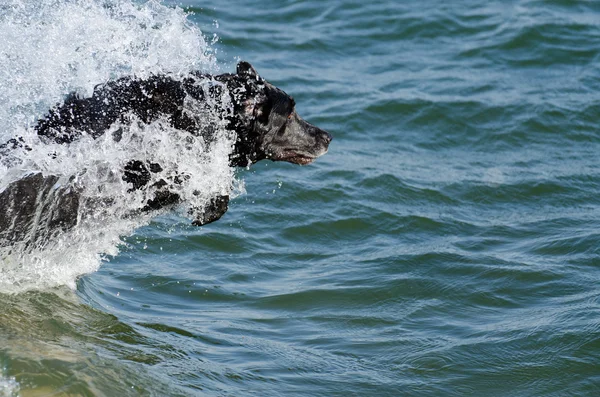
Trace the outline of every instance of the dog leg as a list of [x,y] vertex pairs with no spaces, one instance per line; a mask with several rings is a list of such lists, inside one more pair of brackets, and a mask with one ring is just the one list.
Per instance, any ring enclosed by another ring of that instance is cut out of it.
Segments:
[[229,195],[225,196],[218,196],[212,199],[204,208],[200,209],[195,209],[192,211],[195,218],[192,224],[196,226],[202,226],[215,221],[221,218],[225,213],[228,209]]

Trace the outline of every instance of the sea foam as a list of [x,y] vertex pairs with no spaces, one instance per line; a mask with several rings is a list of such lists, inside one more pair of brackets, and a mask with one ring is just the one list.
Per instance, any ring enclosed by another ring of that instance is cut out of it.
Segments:
[[[122,180],[121,168],[131,159],[158,162],[164,170],[157,178],[179,175],[190,176],[177,190],[185,203],[178,209],[184,216],[193,208],[200,208],[213,196],[235,193],[233,187],[240,185],[227,161],[235,139],[218,116],[206,113],[201,116],[221,130],[216,141],[209,144],[198,137],[182,139],[182,133],[172,128],[166,120],[158,120],[149,125],[134,123],[123,130],[123,138],[117,143],[109,133],[95,140],[85,137],[69,145],[41,144],[33,128],[39,118],[71,92],[90,97],[96,85],[123,76],[145,77],[162,72],[178,80],[194,69],[215,74],[219,69],[214,51],[197,26],[189,22],[183,9],[166,6],[157,1],[139,3],[131,1],[73,0],[9,0],[0,5],[0,89],[0,143],[19,136],[31,150],[17,150],[0,164],[0,190],[16,179],[33,172],[61,176],[61,183],[69,183],[81,190],[88,214],[80,214],[80,221],[75,228],[51,240],[32,246],[21,242],[0,249],[0,292],[11,292],[65,285],[74,287],[77,276],[97,270],[106,255],[116,255],[123,236],[148,223],[151,217],[139,211],[148,197],[144,191],[128,192],[130,186]],[[198,105],[188,100],[186,106],[190,112]]]

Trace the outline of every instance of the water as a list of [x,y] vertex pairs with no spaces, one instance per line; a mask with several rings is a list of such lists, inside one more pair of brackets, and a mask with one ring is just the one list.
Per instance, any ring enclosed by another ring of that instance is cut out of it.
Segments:
[[[204,167],[212,182],[245,184],[221,221],[198,229],[176,212],[127,224],[111,223],[122,242],[111,239],[95,246],[84,236],[62,256],[42,250],[42,260],[2,269],[0,309],[0,395],[409,395],[540,396],[595,395],[600,391],[600,293],[596,285],[599,275],[600,171],[598,164],[600,104],[600,3],[560,1],[358,2],[200,2],[146,3],[140,8],[126,0],[112,3],[119,12],[106,14],[98,1],[11,1],[3,8],[31,23],[8,24],[0,19],[0,55],[0,122],[4,136],[29,133],[34,120],[72,88],[89,93],[96,82],[113,76],[168,71],[177,74],[195,68],[216,72],[233,70],[237,58],[251,61],[262,75],[295,97],[300,115],[335,135],[328,154],[307,167],[265,162],[231,175],[218,165]],[[94,145],[82,147],[83,154],[100,156]],[[73,156],[63,167],[79,164]]]

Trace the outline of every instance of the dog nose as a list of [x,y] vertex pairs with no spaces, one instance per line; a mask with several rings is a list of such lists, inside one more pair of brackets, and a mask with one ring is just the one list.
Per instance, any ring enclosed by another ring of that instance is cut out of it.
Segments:
[[333,138],[331,134],[330,135],[327,131],[321,130],[320,129],[321,134],[321,138],[327,146],[331,142]]

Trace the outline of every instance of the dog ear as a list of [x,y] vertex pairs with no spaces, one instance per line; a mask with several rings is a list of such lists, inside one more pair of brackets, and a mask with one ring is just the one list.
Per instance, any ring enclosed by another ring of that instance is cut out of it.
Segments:
[[259,80],[260,78],[258,74],[251,64],[247,62],[243,61],[240,61],[237,65],[237,74],[241,76],[247,77],[249,79],[255,80]]

